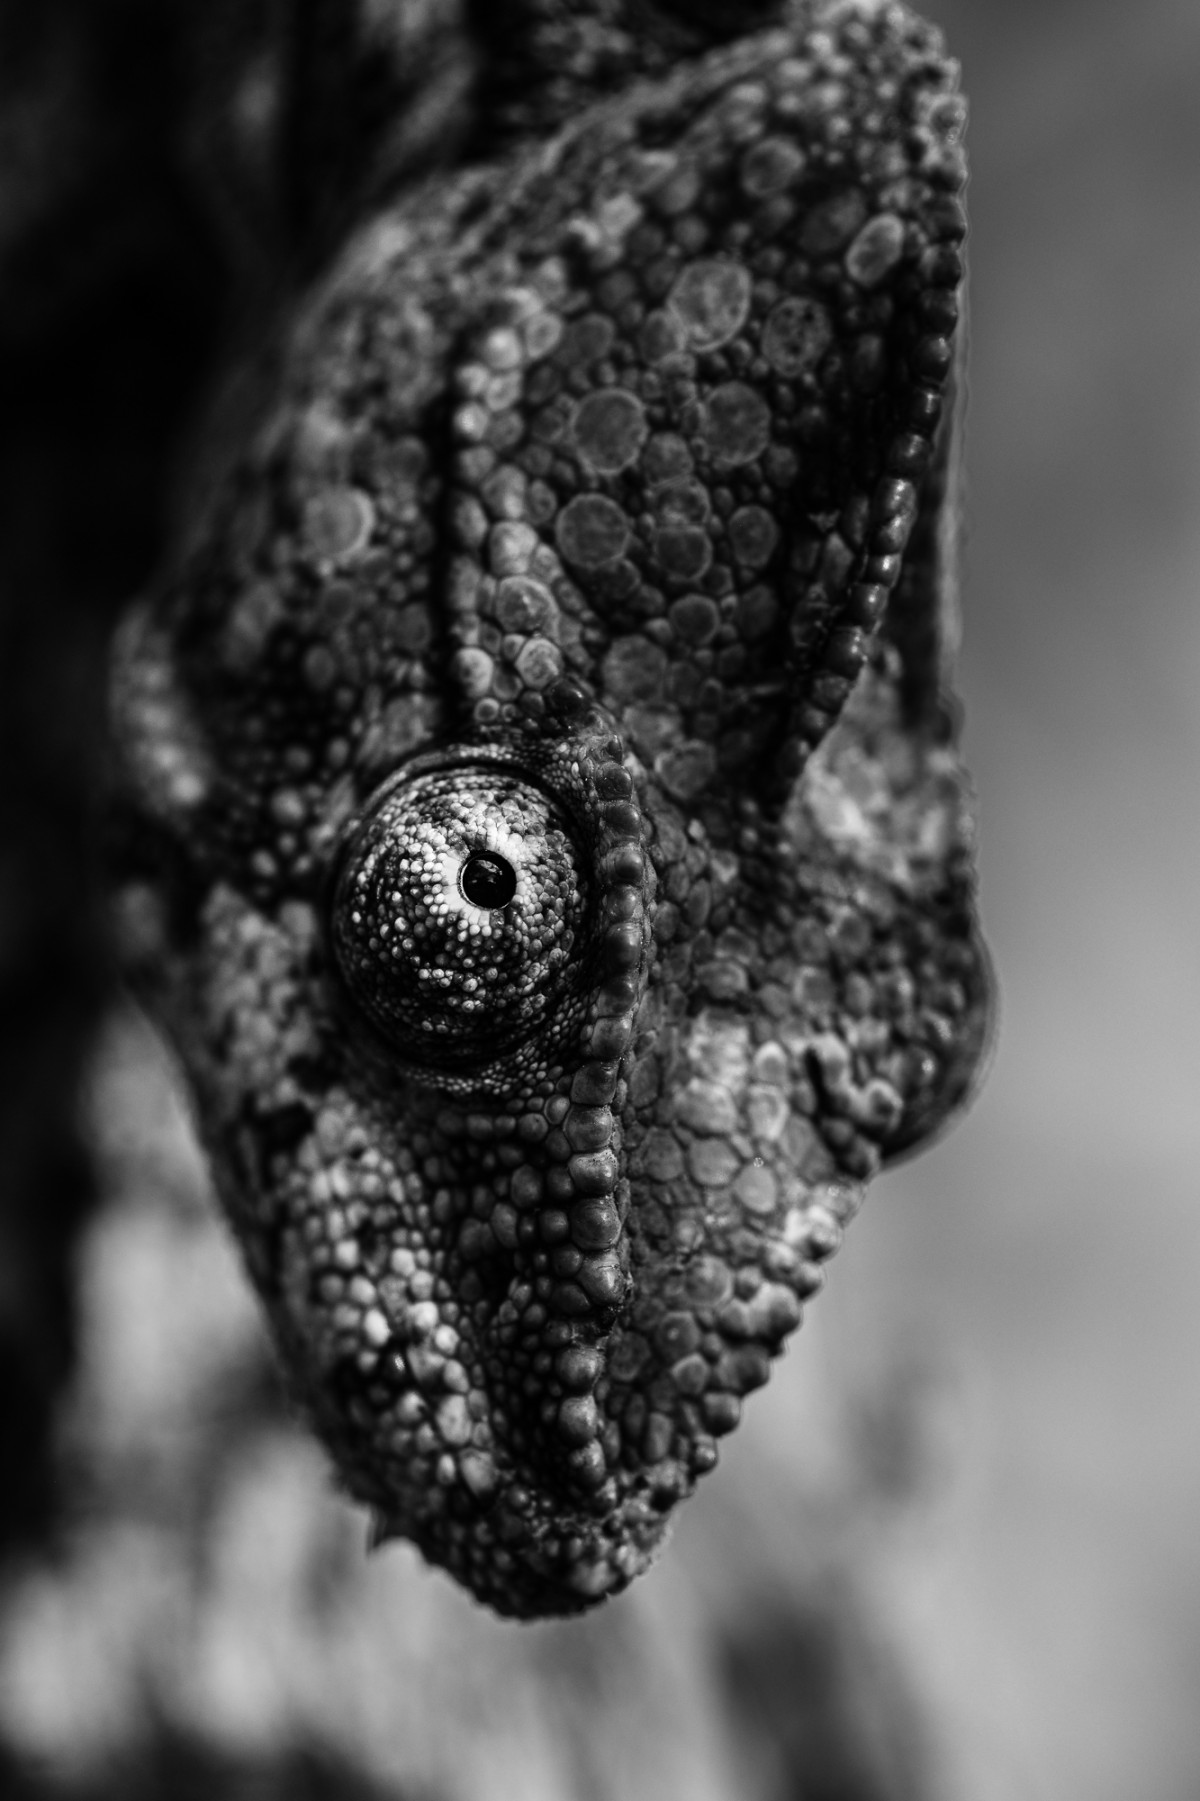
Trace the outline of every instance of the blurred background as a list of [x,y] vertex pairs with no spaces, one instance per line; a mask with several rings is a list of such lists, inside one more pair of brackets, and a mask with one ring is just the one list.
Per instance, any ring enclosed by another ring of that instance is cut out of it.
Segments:
[[1200,1564],[1196,1523],[1200,1515],[1200,1105],[1197,797],[1200,772],[1200,231],[1200,12],[1184,0],[1128,5],[1057,3],[933,7],[963,65],[971,110],[972,326],[966,628],[961,676],[982,825],[982,905],[1000,980],[1000,1028],[994,1069],[972,1113],[938,1151],[882,1182],[828,1299],[882,1367],[913,1342],[956,1388],[944,1516],[906,1580],[913,1650],[960,1723],[962,1749],[1001,1770],[999,1794],[1188,1797],[1200,1794]]
[[[14,1795],[378,1796],[382,1799],[828,1801],[905,1797],[1195,1801],[1200,1792],[1200,1205],[1197,775],[1200,765],[1200,12],[1193,0],[942,0],[929,6],[962,62],[971,108],[972,314],[966,598],[961,683],[981,820],[983,910],[1002,1001],[994,1068],[970,1113],[936,1149],[878,1181],[803,1331],[679,1525],[663,1563],[618,1604],[580,1626],[512,1629],[485,1617],[403,1546],[364,1564],[362,1518],[331,1495],[320,1457],[280,1411],[254,1310],[217,1224],[168,1066],[144,1025],[117,1013],[90,1068],[87,1131],[106,1205],[83,1237],[81,1355],[54,1452],[67,1500],[51,1556],[17,1566],[0,1632],[0,1777]],[[204,331],[183,307],[171,329]]]

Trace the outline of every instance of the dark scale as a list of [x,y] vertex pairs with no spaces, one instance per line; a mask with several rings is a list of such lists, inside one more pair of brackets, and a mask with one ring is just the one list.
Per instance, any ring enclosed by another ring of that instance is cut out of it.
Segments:
[[338,153],[298,164],[295,265],[323,271],[272,325],[275,370],[208,526],[125,638],[114,695],[140,895],[162,903],[140,975],[196,1090],[207,1148],[297,1393],[380,1540],[403,1535],[502,1614],[580,1612],[643,1572],[792,1330],[876,1169],[936,1131],[968,1092],[987,1037],[988,977],[974,917],[971,800],[944,682],[955,586],[944,514],[954,466],[954,383],[965,175],[953,70],[933,32],[899,4],[492,0],[468,8],[463,63],[490,70],[456,132],[389,133],[350,104]]

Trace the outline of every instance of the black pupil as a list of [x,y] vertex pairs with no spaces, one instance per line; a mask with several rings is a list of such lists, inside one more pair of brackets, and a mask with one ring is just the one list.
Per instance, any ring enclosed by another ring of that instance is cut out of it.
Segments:
[[504,908],[513,897],[516,887],[516,872],[504,858],[488,852],[474,852],[461,868],[459,883],[462,894],[472,904],[481,908],[492,909]]

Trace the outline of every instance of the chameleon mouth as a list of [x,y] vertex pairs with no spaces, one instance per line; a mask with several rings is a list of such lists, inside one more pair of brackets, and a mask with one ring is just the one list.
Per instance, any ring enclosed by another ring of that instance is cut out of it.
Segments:
[[[609,1362],[610,1336],[549,1320],[535,1298],[547,1253],[509,1250],[462,1229],[435,1259],[447,1273],[432,1290],[448,1288],[459,1298],[418,1300],[396,1314],[365,1391],[358,1363],[346,1360],[306,1387],[315,1400],[315,1420],[356,1495],[372,1507],[371,1549],[397,1536],[412,1541],[503,1615],[531,1618],[576,1613],[620,1590],[648,1567],[667,1534],[669,1511],[694,1485],[677,1470],[658,1470],[653,1481],[628,1470],[609,1471],[597,1442],[608,1416],[626,1404]],[[640,1371],[642,1358],[625,1356],[623,1368]]]
[[[597,1423],[645,1411],[644,1385],[655,1374],[644,1365],[644,1349],[618,1330],[602,1351],[574,1343],[557,1358],[559,1379],[568,1390],[551,1410],[527,1389],[547,1383],[548,1371],[534,1377],[535,1356],[521,1377],[519,1358],[489,1400],[483,1419],[474,1422],[470,1400],[439,1388],[428,1348],[409,1346],[398,1410],[415,1423],[414,1444],[439,1442],[432,1483],[419,1466],[391,1479],[385,1495],[372,1482],[351,1485],[372,1507],[371,1549],[394,1537],[413,1541],[431,1562],[445,1567],[500,1614],[521,1619],[574,1614],[618,1593],[649,1567],[666,1540],[673,1510],[717,1459],[710,1437],[698,1460],[671,1456],[675,1434],[665,1416],[647,1420],[641,1435],[654,1463],[637,1444],[590,1490],[571,1466],[573,1447],[594,1445]],[[326,1434],[344,1470],[354,1470],[365,1447],[346,1443],[344,1398],[336,1400]],[[739,1417],[738,1401],[727,1395],[720,1430],[731,1430]],[[745,1386],[757,1386],[767,1378],[767,1356],[761,1352]],[[671,1381],[666,1361],[659,1359],[658,1385]],[[483,1345],[496,1344],[495,1328],[483,1332]],[[372,1466],[378,1468],[377,1445],[369,1453]]]
[[[522,1619],[579,1612],[622,1589],[655,1560],[674,1510],[718,1460],[718,1441],[738,1425],[744,1396],[767,1381],[771,1361],[801,1318],[801,1301],[822,1286],[824,1259],[835,1249],[859,1191],[844,1184],[795,1187],[782,1221],[760,1213],[768,1194],[783,1193],[785,1170],[749,1165],[737,1188],[760,1212],[744,1214],[736,1242],[762,1239],[752,1289],[717,1236],[685,1232],[672,1252],[657,1241],[670,1176],[662,1146],[632,1160],[635,1192],[614,1265],[631,1264],[637,1279],[630,1302],[580,1311],[579,1257],[563,1230],[563,1213],[544,1200],[508,1214],[494,1197],[481,1215],[499,1141],[470,1143],[470,1122],[427,1090],[412,1143],[424,1149],[424,1167],[404,1177],[405,1203],[376,1242],[359,1224],[354,1240],[355,1276],[341,1288],[314,1273],[311,1247],[291,1243],[280,1327],[285,1347],[298,1362],[313,1417],[352,1492],[373,1511],[372,1545],[404,1537],[500,1613]],[[324,1343],[330,1359],[314,1368],[312,1346]]]

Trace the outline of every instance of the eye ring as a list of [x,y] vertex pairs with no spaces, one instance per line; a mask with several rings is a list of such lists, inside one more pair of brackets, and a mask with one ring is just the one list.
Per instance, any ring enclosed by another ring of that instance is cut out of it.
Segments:
[[432,1080],[482,1070],[535,1037],[545,1042],[572,1028],[593,973],[586,950],[593,936],[591,860],[582,847],[587,839],[563,801],[514,763],[477,759],[416,762],[381,786],[354,823],[341,850],[330,894],[329,937],[334,964],[355,1011],[400,1059]]

